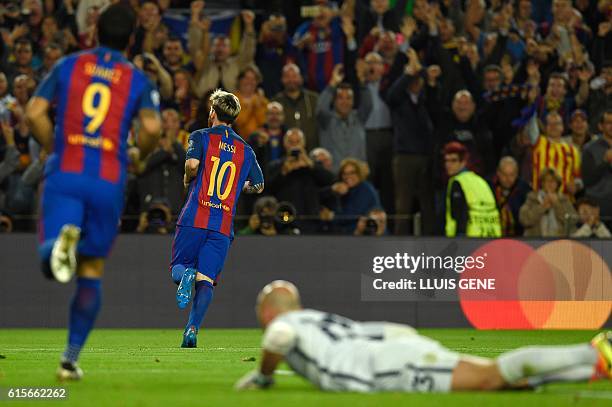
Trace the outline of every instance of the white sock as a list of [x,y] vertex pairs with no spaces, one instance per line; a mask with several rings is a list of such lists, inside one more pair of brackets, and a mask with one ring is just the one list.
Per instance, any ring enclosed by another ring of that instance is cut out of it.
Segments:
[[565,369],[552,373],[528,378],[528,383],[531,387],[535,387],[554,382],[582,382],[590,380],[595,372],[595,365],[582,365]]
[[554,373],[558,371],[583,365],[595,365],[598,355],[596,350],[590,344],[580,344],[568,346],[533,346],[521,348],[500,355],[497,360],[501,375],[505,379],[507,383],[512,384],[520,379],[529,377]]

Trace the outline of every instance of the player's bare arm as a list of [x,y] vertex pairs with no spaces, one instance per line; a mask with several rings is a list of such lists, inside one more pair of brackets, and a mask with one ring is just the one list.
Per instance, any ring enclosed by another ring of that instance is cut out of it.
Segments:
[[199,168],[200,162],[200,160],[194,158],[190,158],[186,160],[185,165],[184,184],[185,188],[187,188],[192,179],[196,176]]
[[140,127],[137,142],[141,155],[141,157],[145,157],[153,151],[157,145],[161,132],[161,119],[160,121],[159,113],[154,110],[148,109],[141,109],[139,113]]
[[35,138],[47,152],[51,152],[53,143],[53,125],[48,115],[49,105],[50,107],[49,101],[41,97],[33,97],[29,102],[26,108],[26,119]]

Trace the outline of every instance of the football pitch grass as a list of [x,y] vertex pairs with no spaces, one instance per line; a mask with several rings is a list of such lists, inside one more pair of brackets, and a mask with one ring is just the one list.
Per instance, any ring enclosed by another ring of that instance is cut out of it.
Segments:
[[[612,405],[612,382],[549,385],[535,391],[489,393],[433,394],[388,394],[322,393],[299,377],[289,373],[287,366],[281,366],[274,389],[263,391],[234,392],[233,385],[243,374],[257,366],[260,356],[261,331],[251,329],[203,330],[199,337],[199,349],[180,349],[180,330],[135,330],[101,329],[93,332],[81,357],[81,366],[86,373],[82,382],[61,384],[55,381],[54,374],[66,335],[65,330],[37,329],[2,329],[0,333],[0,387],[5,394],[0,397],[0,404],[35,405],[55,404],[61,406],[258,406],[267,407],[284,406],[395,406],[405,405],[420,406],[559,406],[572,405],[585,406]],[[594,333],[587,331],[478,331],[466,329],[433,329],[419,331],[438,340],[453,350],[491,357],[519,346],[532,345],[551,345],[584,342],[590,340]],[[5,401],[7,387],[52,387],[65,386],[68,390],[68,399],[64,401]]]

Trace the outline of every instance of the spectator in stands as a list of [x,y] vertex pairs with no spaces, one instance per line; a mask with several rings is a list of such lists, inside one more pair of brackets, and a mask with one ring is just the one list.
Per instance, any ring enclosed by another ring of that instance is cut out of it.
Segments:
[[333,170],[333,158],[330,152],[324,148],[320,147],[316,147],[318,148],[313,149],[309,154],[310,159],[314,161],[312,162],[319,163],[325,170],[332,172]]
[[96,32],[97,32],[97,22],[102,10],[111,2],[108,0],[81,0],[78,5],[76,17],[76,22],[78,29],[78,41],[80,49],[88,49],[96,47],[98,43]]
[[36,78],[43,79],[53,66],[63,55],[63,51],[61,46],[56,43],[50,42],[44,47],[43,62],[41,66],[36,72]]
[[[167,101],[167,105],[175,107],[179,113],[180,117],[180,122],[184,125],[192,122],[195,118],[198,107],[198,99],[195,94],[194,89],[194,82],[191,74],[188,70],[180,69],[174,73],[173,78],[174,97],[172,101]],[[203,127],[207,127],[205,124]]]
[[278,203],[277,199],[271,196],[265,196],[257,199],[255,203],[253,212],[249,218],[249,221],[247,226],[239,231],[237,235],[252,235],[275,236],[278,234],[275,222],[275,217],[278,207]]
[[[408,53],[410,57],[403,74],[388,90],[387,101],[392,113],[393,135],[393,176],[395,192],[395,213],[402,215],[413,215],[416,210],[414,203],[418,202],[423,218],[423,233],[429,235],[433,233],[434,213],[432,176],[431,171],[434,140],[434,126],[429,112],[433,110],[432,104],[437,103],[437,80],[441,73],[438,65],[427,68],[427,84],[421,76],[422,67],[414,50],[410,49]],[[412,228],[410,220],[398,219],[395,223],[395,233],[402,235],[409,234]]]
[[163,125],[164,131],[159,141],[158,148],[146,158],[138,183],[138,187],[141,204],[141,208],[147,208],[154,202],[163,201],[172,213],[176,215],[180,209],[183,202],[183,187],[181,182],[184,174],[184,165],[186,154],[182,144],[177,141],[176,137],[175,126],[176,115],[171,111],[166,110],[163,117],[164,121]]
[[316,109],[318,98],[318,94],[303,87],[303,78],[297,65],[290,63],[282,68],[281,80],[283,87],[283,91],[277,94],[273,99],[282,105],[285,113],[285,123],[288,128],[296,127],[302,130],[306,139],[306,146],[309,151],[319,145],[319,140],[317,132]]
[[278,79],[282,76],[283,67],[288,63],[296,62],[296,55],[290,37],[287,32],[287,25],[284,15],[273,13],[261,25],[256,52],[255,61],[262,74],[262,87],[266,95],[272,96],[282,91],[282,86]]
[[186,70],[192,74],[195,72],[195,68],[192,63],[186,63],[187,57],[184,51],[182,43],[180,38],[175,36],[170,36],[163,45],[163,49],[162,64],[169,74],[173,75],[180,70]]
[[399,32],[401,21],[406,5],[407,1],[397,1],[394,7],[390,8],[389,0],[370,0],[369,9],[363,13],[358,21],[358,32],[357,39],[360,43],[366,36],[371,33],[374,28],[381,32],[388,31]]
[[237,132],[247,139],[251,134],[264,125],[266,118],[266,110],[269,101],[258,87],[261,82],[261,74],[258,68],[253,64],[245,67],[238,75],[238,89],[235,93],[239,100],[241,108],[240,114],[235,121],[234,127]]
[[209,30],[211,25],[211,20],[204,17],[204,12],[205,2],[202,0],[191,1],[190,8],[190,20],[188,28],[188,37],[187,46],[191,59],[192,67],[196,72],[191,72],[197,75],[202,72],[205,64],[209,62],[210,51],[211,43]]
[[539,118],[544,121],[550,112],[555,112],[559,114],[563,120],[563,123],[569,123],[570,114],[575,106],[573,97],[567,95],[567,79],[562,73],[552,73],[549,78],[547,83],[546,92],[543,96],[539,97],[536,103]]
[[364,73],[358,72],[358,76],[365,76],[365,83],[372,100],[372,109],[365,124],[366,132],[366,155],[371,174],[371,179],[375,187],[380,193],[383,207],[390,212],[394,212],[394,192],[392,161],[388,158],[393,156],[393,130],[390,110],[381,92],[381,83],[385,69],[382,58],[377,52],[371,52],[366,55],[363,66]]
[[480,175],[485,177],[493,174],[497,158],[492,145],[493,137],[486,123],[476,112],[476,105],[471,93],[466,90],[461,90],[454,95],[450,111],[446,109],[439,113],[435,119],[438,144],[443,145],[452,141],[458,141],[467,147],[469,159],[468,168]]
[[13,93],[16,103],[11,110],[13,119],[12,123],[15,130],[15,142],[20,154],[20,162],[19,171],[22,172],[31,163],[30,146],[31,135],[29,126],[25,118],[25,113],[26,106],[36,87],[36,82],[30,77],[26,75],[20,75],[15,78],[13,85]]
[[408,50],[411,32],[404,34],[404,40],[402,44],[398,44],[398,40],[403,38],[392,31],[385,31],[375,35],[373,34],[368,35],[361,45],[359,52],[359,56],[364,57],[370,52],[376,52],[381,56],[383,65],[383,75],[381,79],[380,90],[385,92],[402,73],[405,66],[408,61],[406,54],[402,50]]
[[365,123],[371,111],[372,103],[370,94],[362,83],[360,102],[358,108],[354,110],[354,99],[353,90],[350,85],[342,83],[344,76],[342,65],[336,65],[330,83],[320,95],[317,105],[317,118],[319,129],[320,145],[330,151],[335,162],[339,162],[345,158],[350,157],[365,161],[366,157]]
[[24,0],[21,2],[22,6],[22,14],[24,9],[29,11],[28,16],[24,16],[23,21],[27,28],[28,32],[28,37],[36,44],[38,44],[42,35],[41,28],[44,15],[43,2],[40,0]]
[[519,169],[517,161],[512,156],[506,156],[501,158],[497,168],[496,176],[492,180],[491,185],[500,215],[500,219],[503,237],[516,237],[523,236],[524,231],[519,219],[519,213],[520,209],[525,202],[527,195],[530,191],[530,187],[525,181],[518,177],[519,173]]
[[284,115],[283,106],[277,102],[271,102],[267,104],[266,113],[266,120],[263,126],[252,133],[248,138],[249,143],[254,149],[258,162],[261,167],[265,175],[268,163],[281,159],[285,154],[283,143],[283,137],[286,131],[284,124]]
[[53,15],[48,15],[44,17],[42,24],[42,37],[38,45],[39,45],[41,49],[45,50],[48,45],[53,44],[57,44],[61,50],[66,50],[78,46],[77,40],[75,39],[70,30],[61,30],[57,18]]
[[456,141],[446,144],[443,150],[445,169],[449,178],[446,199],[446,222],[445,229],[447,237],[463,236],[470,237],[501,237],[501,224],[495,198],[487,182],[475,173],[467,169],[469,150],[462,144]]
[[[522,89],[516,84],[505,84],[506,76],[503,74],[501,66],[492,64],[485,67],[483,73],[482,88],[485,93],[478,92],[479,96],[477,99],[478,110],[482,118],[493,135],[493,149],[496,157],[507,153],[511,146],[512,141],[516,133],[512,122],[520,116],[521,112],[527,102],[527,91],[524,84]],[[537,97],[536,91],[532,92],[533,98]]]
[[427,23],[429,35],[428,44],[428,60],[429,64],[436,64],[440,66],[443,73],[441,88],[443,92],[441,96],[443,103],[447,104],[459,90],[467,88],[463,73],[461,63],[462,59],[459,54],[459,47],[455,37],[456,29],[452,20],[444,17],[440,18],[439,6],[432,4],[427,15]]
[[575,147],[580,152],[588,142],[594,138],[589,129],[587,116],[585,111],[581,109],[576,109],[572,114],[570,119],[569,126],[570,131],[568,135],[562,137],[562,141]]
[[136,232],[139,233],[167,234],[171,232],[174,226],[172,222],[172,213],[166,202],[162,198],[151,202],[145,206],[146,210],[141,213],[139,217],[139,221]]
[[[92,13],[99,15],[104,8],[111,4],[111,0],[80,0],[77,2],[64,2],[65,5],[70,13],[74,13],[69,9],[76,7],[76,23],[79,35],[86,32],[91,26],[91,22],[89,18]],[[97,16],[93,23],[94,27],[97,20]]]
[[196,78],[200,78],[196,90],[196,94],[200,96],[210,89],[219,88],[232,92],[236,91],[238,83],[238,77],[241,71],[254,61],[256,46],[254,23],[255,16],[253,12],[246,10],[241,13],[244,29],[244,33],[242,38],[238,54],[232,58],[229,37],[222,35],[216,36],[212,41],[210,61],[208,55],[204,55],[204,63],[200,70],[196,73]]
[[536,24],[532,18],[532,9],[533,9],[531,0],[519,0],[516,14],[514,16],[514,25],[517,29],[519,34],[524,38],[528,38],[532,35],[535,30]]
[[26,75],[32,78],[36,77],[33,65],[33,55],[34,57],[32,43],[29,39],[21,37],[16,42],[13,51],[15,57],[15,61],[9,64],[5,72],[9,83],[13,82],[18,75]]
[[503,75],[501,67],[498,65],[492,64],[485,67],[483,71],[483,85],[482,85],[484,92],[493,92],[499,89],[502,84],[503,80]]
[[3,148],[3,157],[0,163],[0,211],[6,211],[6,194],[8,186],[8,177],[15,172],[19,165],[19,158],[20,154],[15,144],[14,130],[5,116],[0,123],[0,133],[2,134]]
[[360,217],[355,228],[354,235],[361,236],[382,236],[387,234],[387,213],[381,208],[374,208],[368,212],[366,216]]
[[[603,64],[600,76],[591,82],[591,87],[587,88],[589,91],[586,107],[590,118],[590,127],[591,131],[596,132],[598,128],[599,119],[604,112],[612,108],[612,58]],[[612,26],[612,22],[603,23]],[[607,35],[612,37],[612,31]]]
[[136,56],[133,61],[135,66],[144,71],[149,79],[159,88],[159,92],[162,100],[171,100],[173,96],[173,80],[169,73],[164,68],[156,56],[149,52]]
[[599,127],[601,133],[601,137],[589,143],[583,150],[583,158],[582,169],[586,193],[590,197],[600,205],[602,217],[612,217],[612,109],[609,109],[601,115]]
[[155,37],[158,30],[161,25],[161,11],[157,1],[145,0],[141,4],[138,10],[138,25],[134,35],[134,42],[130,54],[135,55],[143,53],[150,53],[152,54],[156,52],[156,41]]
[[582,184],[580,172],[580,153],[577,148],[562,141],[563,130],[564,126],[562,117],[557,111],[551,111],[546,117],[545,134],[540,134],[534,115],[532,117],[528,126],[529,137],[533,147],[532,160],[532,187],[536,190],[540,189],[539,181],[541,180],[541,173],[549,167],[554,169],[556,173],[561,177],[561,192],[568,194],[573,195],[581,188]]
[[597,202],[587,197],[579,199],[576,205],[581,225],[579,229],[570,236],[576,238],[594,238],[607,239],[612,238],[612,235],[600,218],[600,209]]
[[568,196],[560,192],[562,184],[561,178],[553,168],[546,168],[541,172],[539,185],[540,189],[531,191],[527,196],[527,200],[520,210],[519,219],[525,230],[524,236],[529,237],[556,237],[567,236],[573,232],[575,228],[574,224],[577,214]]
[[183,148],[186,151],[188,147],[188,143],[189,133],[181,126],[181,122],[179,114],[177,110],[170,108],[166,108],[161,112],[162,120],[162,129],[164,136],[171,140],[176,140]]
[[[293,46],[297,48],[298,59],[301,67],[307,78],[307,88],[320,92],[326,87],[332,77],[333,67],[344,62],[344,55],[345,39],[340,18],[334,16],[334,12],[328,4],[319,5],[317,12],[312,21],[307,21],[298,27],[293,38]],[[324,62],[331,60],[331,64]]]
[[0,71],[0,104],[4,104],[5,106],[8,101],[6,98],[8,95],[12,100],[12,97],[9,92],[9,84],[7,78],[7,77],[4,72]]
[[[326,170],[319,164],[312,161],[306,154],[304,136],[302,130],[295,128],[290,128],[284,136],[285,157],[269,165],[266,189],[280,201],[288,201],[295,207],[298,216],[318,216],[320,207],[319,190],[332,184],[334,178],[333,174]],[[316,230],[317,222],[297,222],[297,226],[306,233]]]
[[354,234],[358,223],[359,217],[367,215],[369,211],[375,208],[380,208],[380,199],[378,193],[371,183],[367,181],[369,170],[366,162],[352,158],[346,158],[340,163],[339,174],[339,181],[330,186],[330,191],[335,197],[332,209],[335,215],[335,231],[341,234]]

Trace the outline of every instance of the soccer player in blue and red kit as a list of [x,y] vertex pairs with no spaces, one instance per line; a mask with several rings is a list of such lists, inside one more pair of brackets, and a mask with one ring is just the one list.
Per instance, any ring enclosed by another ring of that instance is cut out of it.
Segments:
[[233,219],[238,198],[242,189],[247,193],[262,193],[264,186],[263,176],[253,150],[230,126],[239,115],[241,109],[237,96],[217,89],[210,97],[209,128],[198,130],[190,134],[185,166],[184,184],[188,189],[186,202],[179,216],[172,248],[171,275],[174,282],[179,285],[176,296],[177,304],[181,309],[185,308],[191,299],[193,285],[195,285],[195,293],[189,319],[184,332],[182,346],[192,348],[197,346],[197,334],[213,295],[213,288],[222,269],[233,235]]
[[[44,274],[65,284],[77,273],[76,292],[70,307],[68,343],[57,372],[59,380],[79,380],[83,373],[77,364],[80,352],[93,326],[101,304],[101,280],[104,263],[116,235],[123,206],[127,159],[127,139],[132,120],[138,115],[140,122],[137,143],[143,157],[154,148],[161,130],[159,115],[159,95],[142,71],[135,68],[123,55],[128,46],[137,20],[130,8],[117,4],[107,8],[100,16],[97,30],[100,47],[89,51],[71,55],[59,61],[40,85],[27,108],[26,115],[35,137],[46,150],[52,153],[46,164],[42,193],[39,232],[39,250]],[[55,130],[49,116],[51,104],[56,108]]]

